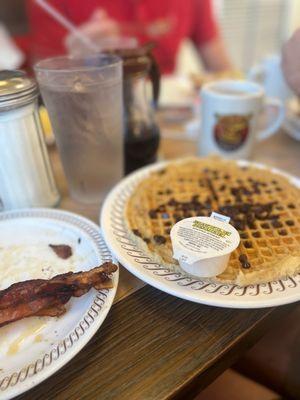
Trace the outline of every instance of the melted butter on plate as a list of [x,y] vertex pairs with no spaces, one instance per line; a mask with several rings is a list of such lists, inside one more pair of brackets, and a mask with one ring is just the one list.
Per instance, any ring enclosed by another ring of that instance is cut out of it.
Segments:
[[43,331],[47,324],[47,318],[32,317],[0,328],[0,355],[7,356],[14,356],[22,348],[32,344],[33,342],[38,343],[44,339],[42,331]]
[[31,318],[31,320],[27,325],[23,331],[9,344],[8,349],[6,354],[9,355],[15,355],[26,341],[30,338],[32,338],[34,342],[38,342],[42,341],[43,337],[43,336],[40,332],[43,330],[46,325],[45,321],[42,321],[36,318]]

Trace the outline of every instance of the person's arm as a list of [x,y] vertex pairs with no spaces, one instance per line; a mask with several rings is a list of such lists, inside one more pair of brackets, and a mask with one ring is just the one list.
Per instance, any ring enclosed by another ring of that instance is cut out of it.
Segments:
[[206,69],[213,72],[217,72],[232,69],[232,65],[220,35],[219,30],[212,11],[212,5],[210,0],[193,0],[194,10],[194,19],[193,28],[191,34],[191,38],[195,44],[198,50],[204,65]]
[[294,33],[290,39],[284,44],[282,51],[282,67],[285,78],[288,84],[293,91],[299,96],[300,94],[300,27]]
[[216,37],[216,38],[201,46],[199,46],[199,52],[201,56],[204,65],[207,70],[214,72],[224,71],[233,69],[231,62],[227,53],[223,42],[220,37]]

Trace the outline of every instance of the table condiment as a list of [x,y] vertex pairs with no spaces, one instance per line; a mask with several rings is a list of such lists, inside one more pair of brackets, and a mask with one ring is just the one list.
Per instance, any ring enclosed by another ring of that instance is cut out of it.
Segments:
[[173,257],[177,259],[182,269],[191,274],[198,277],[211,277],[219,275],[226,269],[231,252],[239,245],[240,239],[238,231],[233,226],[229,224],[229,218],[221,216],[213,212],[211,217],[193,217],[184,219],[176,223],[171,230],[171,237],[173,249]]
[[22,72],[18,71],[0,71],[0,210],[38,206],[55,206],[59,200],[59,194],[56,187],[48,157],[47,151],[38,112],[38,92],[36,83]]
[[139,168],[155,162],[157,160],[157,156],[160,140],[160,131],[154,117],[153,109],[146,95],[146,82],[149,77],[152,87],[152,101],[155,106],[159,98],[160,76],[159,68],[151,52],[152,46],[146,45],[141,47],[115,50],[111,51],[122,58],[123,62],[123,88],[125,129],[124,148],[124,172],[127,174]]

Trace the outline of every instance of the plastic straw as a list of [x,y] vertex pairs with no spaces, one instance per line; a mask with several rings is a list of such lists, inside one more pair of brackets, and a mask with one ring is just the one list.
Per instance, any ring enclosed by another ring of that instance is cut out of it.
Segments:
[[74,24],[63,15],[55,8],[45,0],[35,0],[38,5],[42,8],[50,15],[60,24],[76,37],[91,50],[95,52],[99,51],[99,48],[86,36],[80,32]]

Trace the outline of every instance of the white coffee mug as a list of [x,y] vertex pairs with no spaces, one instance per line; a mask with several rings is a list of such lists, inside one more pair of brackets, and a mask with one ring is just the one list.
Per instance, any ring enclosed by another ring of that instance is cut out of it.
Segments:
[[[260,141],[265,139],[277,132],[284,119],[285,113],[285,109],[282,102],[278,99],[274,98],[265,98],[263,87],[260,85],[250,81],[225,80],[212,82],[204,85],[201,91],[201,132],[198,143],[198,155],[206,155],[214,153],[227,158],[246,158],[250,157],[256,141]],[[277,115],[270,125],[263,130],[258,130],[258,119],[262,112],[267,106],[277,110]]]
[[289,88],[284,77],[281,66],[281,57],[275,54],[266,56],[260,63],[256,65],[251,68],[248,74],[248,79],[260,84],[263,85],[266,95],[272,97],[277,97],[284,102],[293,96],[292,92]]

